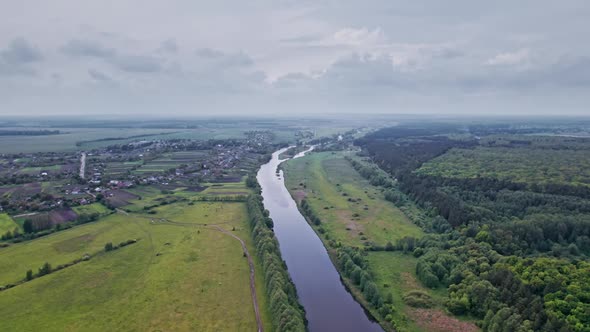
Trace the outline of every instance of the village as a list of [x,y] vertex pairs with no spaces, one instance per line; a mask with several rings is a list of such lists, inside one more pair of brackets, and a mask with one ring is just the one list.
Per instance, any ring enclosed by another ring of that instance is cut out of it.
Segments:
[[7,154],[0,155],[0,212],[7,213],[16,220],[23,219],[33,220],[35,231],[82,219],[92,219],[92,214],[83,217],[77,210],[87,212],[82,207],[97,203],[114,210],[140,197],[128,190],[138,187],[149,187],[165,192],[179,190],[200,191],[215,183],[239,182],[252,171],[272,148],[273,133],[266,131],[253,131],[245,134],[245,139],[217,140],[202,141],[177,139],[171,140],[142,140],[85,151],[53,153]]

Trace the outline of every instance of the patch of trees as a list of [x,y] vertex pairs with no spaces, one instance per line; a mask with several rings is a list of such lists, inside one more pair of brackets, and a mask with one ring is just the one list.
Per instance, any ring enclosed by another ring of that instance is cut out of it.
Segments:
[[34,220],[30,219],[26,219],[23,223],[23,234],[17,228],[12,231],[8,231],[1,236],[0,240],[5,241],[11,241],[14,243],[18,243],[42,237],[53,233],[71,228],[77,225],[93,222],[99,220],[100,214],[96,212],[92,212],[94,213],[80,214],[76,220],[72,222],[62,223],[54,225],[48,217]]
[[376,309],[380,316],[395,328],[396,324],[391,314],[395,309],[393,305],[391,296],[384,297],[380,294],[371,274],[369,273],[366,260],[361,249],[343,246],[337,249],[336,254],[338,266],[341,273],[353,283],[360,291],[365,301],[371,306]]
[[0,130],[0,136],[38,136],[57,135],[61,133],[59,130]]
[[111,242],[106,243],[104,247],[105,252],[116,250],[137,242],[138,241],[134,239],[131,239],[121,242],[117,245],[113,245],[113,243]]
[[307,322],[305,316],[304,308],[299,304],[296,290],[287,270],[286,264],[282,261],[278,242],[272,230],[272,221],[269,217],[268,211],[264,209],[261,194],[253,194],[248,197],[247,203],[249,219],[257,255],[262,263],[263,272],[272,320],[273,326],[276,331],[306,331]]
[[313,224],[317,226],[321,225],[321,220],[313,210],[309,204],[306,199],[303,199],[300,204],[301,210],[302,211],[304,216]]

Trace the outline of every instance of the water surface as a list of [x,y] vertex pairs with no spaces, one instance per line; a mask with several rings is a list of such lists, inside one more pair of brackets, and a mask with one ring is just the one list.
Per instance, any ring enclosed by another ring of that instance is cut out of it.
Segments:
[[[305,308],[309,325],[310,332],[323,331],[355,332],[364,331],[382,331],[381,327],[376,323],[370,320],[365,311],[345,288],[321,241],[300,213],[295,203],[284,184],[284,179],[282,171],[277,175],[277,167],[282,162],[278,157],[286,148],[273,153],[271,161],[261,167],[258,173],[257,178],[261,186],[265,206],[274,222],[274,231],[279,242],[282,256],[286,263],[291,277],[297,289],[300,301]],[[297,158],[305,154],[301,153],[293,158]]]

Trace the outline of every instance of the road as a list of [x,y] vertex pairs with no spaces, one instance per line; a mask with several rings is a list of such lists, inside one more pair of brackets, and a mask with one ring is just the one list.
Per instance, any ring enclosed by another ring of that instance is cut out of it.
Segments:
[[86,161],[86,153],[83,152],[81,155],[80,164],[80,178],[85,179],[85,175]]
[[247,258],[249,264],[250,270],[250,286],[252,298],[253,303],[258,327],[258,332],[263,332],[263,327],[261,318],[259,310],[259,307],[257,299],[255,281],[255,270],[253,261],[246,246],[244,241],[240,238],[234,234],[216,225],[212,225],[212,227],[225,234],[230,236],[234,238],[240,242],[244,253]]

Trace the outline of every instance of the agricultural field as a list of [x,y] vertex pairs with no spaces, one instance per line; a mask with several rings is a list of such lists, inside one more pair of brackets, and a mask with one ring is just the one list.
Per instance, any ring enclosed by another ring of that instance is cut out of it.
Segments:
[[2,235],[9,231],[11,232],[17,229],[20,231],[20,225],[17,224],[9,215],[4,213],[0,213],[0,235]]
[[210,152],[208,151],[185,151],[181,152],[176,152],[164,154],[155,159],[147,161],[133,171],[134,174],[159,173],[167,171],[170,169],[175,169],[182,165],[188,165],[205,161]]
[[[131,137],[137,137],[141,135],[150,135],[159,134],[163,132],[174,132],[177,130],[165,129],[118,128],[60,128],[61,133],[56,135],[38,136],[4,136],[0,141],[0,153],[21,153],[44,152],[56,152],[77,151],[81,149],[89,149],[116,144],[111,140],[103,140],[106,138]],[[76,146],[77,142],[101,140],[91,144]],[[126,142],[133,140],[127,139]]]
[[129,161],[125,162],[107,162],[104,172],[104,176],[108,178],[116,178],[128,175],[131,172],[135,169],[141,166],[144,163],[141,161]]
[[305,157],[291,160],[286,163],[284,167],[286,185],[294,197],[298,201],[305,199],[322,222],[321,227],[329,238],[350,246],[362,246],[367,242],[372,242],[382,246],[406,236],[420,237],[423,232],[407,218],[402,211],[397,208],[391,203],[385,200],[380,188],[370,185],[368,181],[362,178],[344,157],[343,153],[320,152],[311,154]]
[[26,174],[37,174],[43,172],[57,172],[61,170],[63,166],[61,165],[51,165],[51,166],[31,167],[26,167],[19,170],[19,173]]
[[424,164],[416,171],[420,174],[453,178],[474,178],[478,177],[491,178],[529,184],[562,184],[590,186],[590,150],[584,149],[575,150],[565,149],[510,148],[502,147],[478,147],[473,149],[452,149],[446,153]]
[[94,203],[92,204],[84,205],[73,207],[72,210],[78,215],[89,215],[93,214],[104,215],[110,213],[111,211],[103,205],[99,203]]
[[[156,207],[154,214],[138,213],[119,213],[106,216],[95,222],[79,226],[31,241],[11,245],[0,251],[0,265],[4,267],[0,272],[0,285],[16,282],[23,279],[28,269],[35,271],[47,261],[53,266],[70,262],[89,253],[91,259],[0,292],[0,316],[11,318],[2,320],[3,330],[48,330],[93,331],[116,330],[246,331],[257,330],[249,284],[249,268],[239,242],[234,238],[219,231],[214,225],[243,239],[251,253],[255,253],[248,225],[245,203],[213,202],[181,202]],[[270,317],[267,307],[263,277],[258,259],[253,254],[256,268],[256,288],[264,325],[270,327]],[[104,251],[105,244],[109,242],[116,244],[130,239],[138,240],[134,244],[109,252]]]

